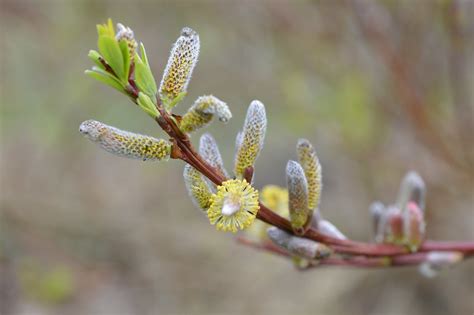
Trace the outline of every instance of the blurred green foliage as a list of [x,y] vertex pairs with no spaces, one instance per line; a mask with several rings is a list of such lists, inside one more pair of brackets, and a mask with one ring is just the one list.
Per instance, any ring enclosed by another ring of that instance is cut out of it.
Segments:
[[19,276],[21,287],[29,297],[36,299],[42,302],[55,304],[65,302],[74,295],[74,286],[73,275],[67,266],[63,265],[50,266],[47,268],[42,267],[33,261],[28,261],[20,265]]

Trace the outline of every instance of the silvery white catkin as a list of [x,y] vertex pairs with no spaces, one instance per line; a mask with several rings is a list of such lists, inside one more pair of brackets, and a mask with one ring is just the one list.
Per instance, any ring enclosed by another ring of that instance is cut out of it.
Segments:
[[375,201],[370,205],[369,209],[371,217],[372,217],[373,227],[375,237],[376,239],[378,234],[379,236],[379,225],[383,215],[384,215],[386,209],[384,204],[383,203],[379,201]]
[[291,223],[294,230],[301,230],[307,225],[313,210],[308,208],[308,190],[307,183],[303,168],[301,166],[298,162],[290,160],[287,164],[286,170],[287,186],[289,197],[289,210]]
[[117,41],[125,41],[127,44],[129,51],[130,58],[133,58],[135,54],[138,45],[135,39],[133,30],[129,27],[125,27],[123,24],[119,23],[117,25],[117,30],[116,35],[115,37]]
[[336,226],[329,221],[323,219],[318,221],[318,228],[317,228],[321,233],[332,237],[335,238],[343,240],[348,238],[336,227]]
[[410,200],[416,203],[423,212],[425,208],[425,197],[426,189],[425,184],[423,180],[417,172],[411,171],[405,175],[400,186],[399,193],[397,201],[397,206],[402,210],[404,209]]
[[315,259],[321,259],[330,256],[331,252],[330,248],[323,244],[307,239],[295,236],[288,233],[275,227],[270,227],[267,231],[269,238],[277,245],[287,251],[291,254],[300,257],[312,260]]
[[213,136],[208,133],[206,133],[201,136],[199,146],[199,152],[203,159],[207,162],[213,167],[217,169],[227,178],[230,177],[224,167],[223,159],[222,158],[217,144]]

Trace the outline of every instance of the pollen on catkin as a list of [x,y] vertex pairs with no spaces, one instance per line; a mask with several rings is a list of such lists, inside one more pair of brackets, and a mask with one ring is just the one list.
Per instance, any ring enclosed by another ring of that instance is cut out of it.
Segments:
[[127,44],[129,50],[129,54],[130,58],[134,58],[136,50],[138,46],[138,45],[135,39],[133,30],[131,28],[127,27],[120,23],[118,23],[117,26],[117,32],[115,36],[116,40],[120,42],[120,41],[124,40]]
[[216,230],[226,231],[230,231],[234,233],[240,230],[245,229],[253,223],[259,209],[258,194],[257,190],[244,180],[233,179],[223,182],[217,189],[217,193],[212,195],[211,200],[211,205],[207,213],[211,224],[216,226]]
[[164,74],[160,85],[159,92],[162,99],[172,100],[182,93],[186,91],[194,68],[197,62],[200,48],[200,42],[198,34],[190,28],[186,27],[182,29],[180,37],[177,40],[172,48]]
[[165,140],[121,130],[119,129],[94,120],[89,120],[81,123],[79,130],[85,137],[94,142],[99,144],[101,148],[113,154],[124,157],[129,158],[145,160],[165,160],[169,159],[171,150],[171,144]]
[[259,101],[252,101],[248,109],[241,136],[237,138],[237,144],[238,146],[235,158],[234,172],[237,178],[242,178],[245,170],[248,166],[253,166],[263,146],[267,123],[265,108],[263,104]]
[[290,160],[287,164],[286,171],[288,194],[289,192],[289,211],[291,224],[295,232],[301,234],[311,218],[312,211],[308,207],[308,189],[304,171],[300,164],[295,161]]
[[190,196],[192,200],[196,207],[203,211],[207,211],[209,208],[212,194],[210,188],[207,183],[199,172],[191,166],[187,164],[185,165],[183,174],[185,185]]
[[199,149],[199,153],[203,158],[207,162],[213,167],[220,171],[227,179],[229,177],[226,170],[225,170],[223,161],[217,144],[215,140],[210,133],[206,133],[201,136],[200,140]]
[[300,139],[297,144],[297,148],[298,160],[304,171],[308,186],[308,207],[311,209],[316,209],[319,205],[321,193],[322,183],[321,165],[320,164],[316,152],[311,144],[308,140],[304,139]]
[[195,102],[183,116],[180,125],[180,129],[184,132],[190,133],[198,129],[207,125],[212,119],[216,115],[220,122],[227,123],[231,119],[232,115],[226,103],[211,95],[199,97]]

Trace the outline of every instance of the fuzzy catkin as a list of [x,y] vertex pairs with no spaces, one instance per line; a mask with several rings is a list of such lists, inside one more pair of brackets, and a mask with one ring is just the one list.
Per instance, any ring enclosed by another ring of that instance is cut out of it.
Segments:
[[413,171],[409,171],[405,176],[400,186],[399,193],[397,201],[397,205],[400,209],[404,210],[409,202],[412,201],[416,203],[423,212],[425,208],[425,199],[426,189],[424,181],[418,173]]
[[217,169],[227,178],[229,177],[226,170],[225,170],[223,161],[217,144],[214,138],[209,133],[205,133],[200,137],[199,152],[200,154],[206,162],[207,162],[213,167]]
[[183,175],[186,188],[195,206],[204,212],[208,210],[210,206],[210,202],[212,194],[210,189],[207,183],[199,172],[191,166],[187,164],[184,169]]
[[207,125],[211,121],[214,116],[217,116],[218,120],[224,123],[226,123],[231,119],[232,115],[226,103],[211,95],[199,97],[182,118],[180,125],[180,129],[184,132],[189,133],[194,131]]
[[289,196],[289,211],[291,224],[294,230],[298,230],[304,228],[307,224],[311,216],[312,212],[308,207],[308,190],[307,183],[303,169],[299,163],[290,160],[287,164],[286,171],[287,181],[287,185]]
[[119,23],[118,22],[117,27],[116,40],[120,42],[122,40],[124,40],[127,44],[129,50],[129,54],[130,58],[134,58],[136,50],[138,46],[138,45],[134,37],[134,32],[129,27],[125,27],[123,24]]
[[297,148],[298,160],[304,171],[308,186],[308,206],[310,209],[314,209],[318,207],[320,200],[322,184],[322,180],[321,167],[315,150],[309,141],[305,139],[300,139],[297,144]]
[[286,232],[275,227],[271,227],[267,229],[267,234],[272,242],[281,248],[293,255],[295,255],[301,258],[309,259],[311,260],[325,258],[331,255],[331,249],[325,245],[311,240],[294,236]]
[[122,130],[119,129],[94,120],[89,120],[82,123],[79,130],[88,139],[98,144],[103,149],[115,155],[129,158],[145,160],[165,160],[169,159],[171,150],[171,145],[168,141]]
[[264,104],[256,100],[249,105],[241,136],[238,136],[237,141],[238,148],[236,154],[234,172],[237,178],[242,178],[245,170],[248,166],[253,166],[263,146],[266,130],[267,122]]
[[165,71],[160,85],[159,92],[162,99],[166,99],[173,100],[180,94],[186,91],[194,68],[197,62],[200,48],[200,42],[198,34],[190,28],[186,27],[182,29],[181,34],[175,43],[171,51]]

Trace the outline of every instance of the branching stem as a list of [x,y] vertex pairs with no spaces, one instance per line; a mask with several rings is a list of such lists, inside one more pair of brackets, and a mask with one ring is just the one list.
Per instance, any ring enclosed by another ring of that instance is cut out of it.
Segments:
[[[474,242],[459,242],[455,241],[449,242],[425,240],[416,253],[410,253],[408,249],[402,246],[387,244],[381,244],[367,243],[350,240],[343,240],[331,237],[323,234],[313,228],[309,228],[302,237],[322,243],[331,247],[336,254],[351,255],[347,257],[331,258],[324,259],[316,264],[311,264],[305,269],[330,265],[360,267],[366,268],[417,265],[424,261],[428,252],[435,251],[454,251],[461,252],[465,258],[474,257]],[[157,96],[157,108],[160,114],[155,120],[159,125],[170,137],[173,144],[172,158],[180,159],[192,166],[217,185],[221,185],[226,179],[219,170],[213,167],[202,158],[193,147],[188,135],[182,132],[174,119],[163,107],[159,98]],[[260,203],[260,209],[257,214],[258,219],[270,225],[294,234],[290,222]],[[238,237],[239,243],[261,250],[284,256],[290,256],[285,252],[270,243],[255,243]],[[133,101],[137,104],[138,91],[134,80],[130,78],[131,89],[126,90]],[[252,168],[249,174],[254,172]]]

